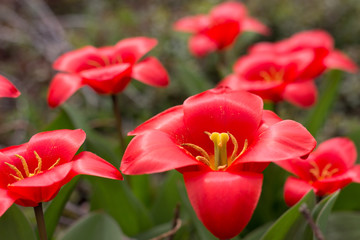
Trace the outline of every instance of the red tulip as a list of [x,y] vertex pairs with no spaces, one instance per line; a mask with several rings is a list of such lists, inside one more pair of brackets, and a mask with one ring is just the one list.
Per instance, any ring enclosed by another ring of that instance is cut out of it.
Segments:
[[335,49],[333,39],[326,31],[320,30],[311,30],[309,31],[305,31],[298,33],[287,39],[274,43],[265,42],[256,44],[250,48],[250,53],[265,53],[269,52],[277,54],[286,54],[308,50],[313,51],[315,56],[314,60],[301,75],[301,78],[314,78],[321,74],[325,69],[338,69],[350,72],[355,73],[358,69],[355,63],[348,58],[345,54]]
[[299,159],[300,158],[279,162],[276,163],[286,170],[294,174],[296,177],[290,176],[285,183],[284,192],[285,201],[287,205],[292,206],[302,198],[306,193],[312,189],[317,196],[324,196],[332,193],[344,187],[352,182],[360,182],[360,165],[355,165],[357,154],[356,149],[352,141],[346,138],[337,137],[326,141],[320,144],[314,152],[310,154],[307,160]]
[[232,238],[241,232],[250,219],[259,199],[261,191],[263,177],[261,173],[270,162],[283,160],[308,154],[315,146],[315,140],[303,126],[296,122],[288,120],[283,121],[270,111],[263,111],[263,102],[258,96],[242,91],[234,91],[224,88],[220,88],[207,91],[189,98],[181,105],[173,107],[157,115],[141,125],[128,134],[135,135],[125,152],[120,168],[124,174],[144,174],[155,173],[175,169],[183,174],[184,179],[190,201],[198,217],[215,236],[222,239]]
[[307,68],[314,60],[315,56],[313,52],[309,50],[304,50],[304,51],[287,54],[279,55],[272,53],[256,53],[247,55],[239,59],[234,66],[234,73],[226,77],[218,86],[226,86],[235,90],[240,89],[248,91],[257,94],[265,100],[269,100],[275,102],[286,100],[298,106],[305,107],[309,107],[315,103],[317,96],[317,89],[312,79],[305,79],[301,78],[304,72]]
[[16,146],[10,147],[0,150],[0,216],[14,203],[28,207],[36,207],[39,203],[49,201],[53,199],[59,191],[62,186],[68,182],[75,176],[79,174],[83,174],[103,177],[112,179],[123,180],[120,172],[108,162],[90,152],[82,152],[75,156],[76,153],[84,141],[86,136],[84,131],[79,130],[59,130],[39,133],[33,136],[28,143]]
[[189,40],[189,48],[192,54],[199,57],[203,56],[213,51],[222,50],[230,46],[243,31],[251,31],[263,34],[268,34],[269,32],[268,28],[255,19],[248,16],[247,11],[244,5],[238,2],[229,1],[215,6],[211,11],[209,15],[200,15],[185,17],[175,22],[174,29],[178,31],[189,32],[195,35]]
[[7,79],[4,77],[0,75],[0,97],[12,97],[14,98],[19,96],[20,94],[20,93],[16,87]]
[[169,79],[167,72],[159,61],[153,57],[148,57],[140,61],[139,60],[157,44],[157,40],[151,38],[141,37],[123,39],[114,46],[110,46],[99,48],[88,46],[65,54],[59,57],[53,65],[54,69],[62,72],[55,75],[50,86],[48,96],[48,102],[51,107],[56,107],[68,99],[72,94],[85,85],[89,86],[99,94],[115,94],[123,91],[130,81],[133,78],[146,84],[158,87],[163,87],[168,85]]

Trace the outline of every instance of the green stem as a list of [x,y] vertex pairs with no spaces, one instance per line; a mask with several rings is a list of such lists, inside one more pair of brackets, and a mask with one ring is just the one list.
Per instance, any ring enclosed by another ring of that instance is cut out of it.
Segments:
[[36,219],[39,235],[39,239],[42,240],[47,240],[47,236],[45,223],[44,216],[43,212],[42,203],[39,203],[39,205],[33,208],[35,213]]
[[122,130],[122,124],[121,115],[119,110],[119,106],[118,102],[117,95],[113,94],[115,95],[111,95],[113,110],[114,116],[115,116],[117,132],[118,132],[118,136],[121,149],[122,152],[124,152],[126,147],[125,144],[125,142]]

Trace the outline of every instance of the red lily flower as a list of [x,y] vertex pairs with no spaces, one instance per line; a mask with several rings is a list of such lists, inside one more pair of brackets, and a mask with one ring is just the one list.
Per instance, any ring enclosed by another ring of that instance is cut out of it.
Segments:
[[286,170],[294,174],[296,177],[291,176],[286,181],[284,189],[284,197],[287,205],[292,206],[302,198],[306,193],[312,189],[317,196],[324,196],[332,193],[344,187],[352,182],[356,182],[360,183],[360,165],[354,165],[356,161],[357,155],[356,149],[352,141],[346,138],[337,137],[339,138],[333,138],[322,143],[318,147],[314,152],[310,154],[307,160],[299,159],[295,159],[279,162],[276,163]]
[[315,56],[314,60],[303,73],[300,78],[309,79],[315,78],[327,69],[338,69],[350,72],[355,73],[358,69],[355,63],[349,59],[346,55],[334,48],[334,42],[332,37],[325,30],[311,30],[298,33],[287,39],[285,39],[276,43],[271,43],[265,42],[256,44],[250,48],[250,53],[261,53],[270,52],[278,55],[281,54],[286,54],[308,50],[313,51]]
[[120,41],[114,46],[110,46],[99,48],[88,46],[65,54],[59,57],[55,62],[53,68],[64,73],[56,74],[51,83],[48,95],[48,102],[51,107],[56,107],[68,99],[72,94],[85,85],[87,85],[94,89],[98,94],[115,94],[123,91],[130,81],[133,78],[146,84],[158,87],[164,87],[168,85],[169,79],[167,72],[159,61],[153,57],[148,57],[141,61],[138,61],[158,43],[156,39],[141,37],[124,39]]
[[4,77],[0,75],[0,97],[10,97],[14,98],[19,96],[20,94],[20,93],[16,87],[7,79]]
[[122,176],[120,172],[109,163],[91,152],[82,152],[75,156],[76,153],[86,138],[84,130],[59,130],[39,133],[33,136],[28,143],[10,147],[0,150],[0,216],[14,203],[28,207],[35,207],[41,202],[46,202],[52,200],[56,195],[62,186],[68,182],[75,176],[79,174],[83,174],[103,177],[113,179],[122,180]]
[[232,238],[241,232],[250,219],[259,199],[263,177],[261,173],[270,162],[288,159],[294,156],[302,156],[308,154],[315,146],[315,140],[303,126],[291,120],[282,121],[272,112],[263,110],[263,103],[260,97],[244,91],[234,91],[224,88],[219,88],[206,91],[189,98],[181,105],[173,107],[157,115],[141,125],[128,134],[135,135],[125,152],[120,168],[124,174],[144,174],[155,173],[175,169],[183,174],[189,198],[198,217],[215,236],[222,239]]
[[192,33],[195,35],[189,40],[189,48],[192,54],[199,57],[203,56],[213,51],[222,50],[230,46],[243,31],[251,31],[266,35],[270,32],[267,27],[255,19],[247,16],[247,11],[244,5],[238,2],[229,1],[215,6],[211,11],[209,15],[200,15],[185,17],[174,23],[174,30]]
[[275,102],[286,100],[298,106],[305,107],[309,107],[315,103],[317,96],[317,89],[312,79],[305,79],[301,78],[304,72],[307,68],[314,60],[315,56],[313,52],[309,50],[306,50],[289,54],[279,55],[272,53],[257,53],[249,54],[239,59],[234,66],[234,73],[226,77],[218,86],[226,86],[236,90],[237,89],[242,89],[257,94],[265,100],[269,100]]

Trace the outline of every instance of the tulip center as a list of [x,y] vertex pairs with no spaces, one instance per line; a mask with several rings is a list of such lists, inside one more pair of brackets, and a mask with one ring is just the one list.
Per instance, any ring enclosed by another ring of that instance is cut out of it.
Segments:
[[266,82],[271,82],[276,81],[274,82],[279,82],[283,81],[284,73],[284,69],[277,70],[273,67],[272,67],[267,71],[262,71],[261,70],[260,75],[265,81]]
[[124,62],[123,61],[120,55],[116,55],[116,57],[115,57],[110,60],[110,58],[106,56],[102,55],[101,57],[102,63],[98,61],[94,60],[88,60],[87,63],[88,65],[93,67],[96,68],[101,68],[105,66],[108,66],[120,63]]
[[330,163],[328,163],[321,171],[320,169],[316,162],[312,161],[308,163],[310,163],[313,167],[309,172],[318,180],[321,180],[332,177],[333,175],[339,171],[339,169],[337,168],[332,168],[332,164]]
[[[185,143],[181,146],[189,147],[197,151],[200,155],[194,157],[199,161],[205,164],[214,170],[223,170],[230,166],[234,160],[235,160],[239,157],[244,153],[248,146],[248,141],[249,140],[245,139],[243,147],[240,153],[238,153],[238,143],[236,139],[230,132],[224,133],[212,132],[214,133],[204,132],[209,136],[210,140],[214,143],[214,154],[210,156],[204,149],[194,144],[189,143]],[[234,147],[233,151],[230,157],[228,157],[227,152],[227,144],[230,139]]]
[[[8,166],[13,170],[15,174],[8,174],[11,176],[17,181],[21,180],[28,177],[31,177],[43,172],[42,169],[42,160],[41,158],[35,150],[34,153],[34,154],[38,162],[38,164],[33,173],[30,173],[29,168],[27,162],[23,156],[16,154],[15,156],[20,159],[25,173],[25,177],[22,173],[16,166],[6,162],[4,163]],[[60,157],[51,167],[46,170],[49,170],[53,168],[57,165],[58,165],[60,161]]]

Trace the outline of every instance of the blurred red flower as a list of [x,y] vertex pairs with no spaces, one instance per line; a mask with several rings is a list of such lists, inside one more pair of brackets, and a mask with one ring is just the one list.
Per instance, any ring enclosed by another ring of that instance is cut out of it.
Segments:
[[218,5],[213,8],[208,15],[200,15],[185,17],[175,22],[174,29],[178,31],[188,32],[194,34],[189,41],[189,49],[193,55],[200,57],[217,50],[222,50],[230,46],[243,31],[251,31],[263,34],[269,34],[269,29],[257,20],[248,16],[247,11],[244,5],[238,2],[229,1]]
[[54,69],[62,72],[55,75],[50,85],[48,96],[48,102],[51,107],[56,107],[68,99],[72,94],[85,85],[89,86],[100,94],[115,94],[124,90],[132,78],[147,84],[158,87],[164,87],[168,85],[169,79],[167,72],[159,61],[153,57],[148,57],[140,61],[138,61],[158,43],[156,39],[143,37],[127,38],[120,41],[114,46],[110,46],[98,48],[89,46],[69,52],[59,57],[53,64]]
[[20,93],[16,87],[7,79],[4,77],[0,75],[0,97],[12,97],[14,98],[19,96],[20,94]]
[[250,53],[263,53],[286,54],[308,50],[313,51],[315,57],[313,62],[307,68],[303,73],[300,78],[305,79],[318,77],[323,71],[330,69],[339,69],[353,73],[357,72],[358,68],[357,65],[342,52],[334,49],[334,40],[325,30],[310,30],[309,31],[305,31],[295,34],[291,37],[275,43],[264,42],[253,45],[250,49]]
[[336,68],[351,72],[357,72],[357,65],[342,53],[333,48],[333,41],[330,35],[324,31],[318,30],[312,30],[299,33],[288,39],[283,40],[276,43],[259,43],[250,48],[249,54],[239,59],[234,66],[234,73],[225,78],[219,85],[223,86],[227,86],[234,89],[242,89],[259,95],[265,100],[269,100],[275,102],[286,100],[300,107],[310,107],[316,102],[317,96],[317,90],[313,80],[326,70]]
[[286,100],[298,106],[305,107],[309,107],[315,103],[317,96],[317,89],[312,79],[304,79],[300,78],[303,73],[314,60],[314,55],[312,51],[307,51],[303,51],[289,54],[279,55],[272,53],[254,54],[250,54],[240,58],[234,65],[234,74],[231,74],[224,79],[219,84],[219,86],[225,86],[235,90],[245,90],[257,94],[265,100],[276,102]]
[[215,236],[221,239],[229,239],[240,233],[249,221],[260,197],[263,177],[261,173],[270,162],[284,160],[295,157],[306,155],[315,147],[316,142],[307,130],[299,123],[288,120],[283,121],[270,111],[263,110],[263,103],[260,97],[244,91],[234,91],[224,88],[219,88],[206,91],[189,98],[181,105],[173,107],[157,115],[141,125],[128,134],[135,135],[125,152],[120,168],[124,174],[144,174],[155,173],[175,169],[182,173],[190,201],[198,217]]
[[302,198],[306,193],[312,189],[319,196],[324,196],[332,193],[344,187],[352,182],[356,182],[360,183],[360,165],[355,165],[357,155],[356,148],[352,141],[346,138],[337,137],[339,138],[333,138],[322,143],[318,147],[314,152],[310,154],[307,160],[299,159],[300,158],[279,162],[276,163],[286,170],[297,176],[295,177],[291,176],[286,181],[284,189],[284,195],[286,204],[292,206]]
[[35,207],[41,202],[46,202],[51,200],[55,197],[62,186],[68,182],[75,176],[79,174],[83,174],[103,177],[113,179],[122,180],[122,176],[120,172],[109,163],[91,152],[82,152],[75,156],[76,153],[86,138],[84,130],[59,130],[39,133],[33,136],[28,143],[10,147],[0,150],[0,216],[14,203],[28,207]]

